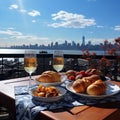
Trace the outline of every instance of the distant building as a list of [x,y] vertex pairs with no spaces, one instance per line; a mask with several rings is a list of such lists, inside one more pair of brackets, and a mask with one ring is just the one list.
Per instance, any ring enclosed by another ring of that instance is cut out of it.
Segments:
[[81,46],[85,46],[85,36],[82,37],[82,42]]
[[92,45],[91,41],[88,41],[88,45],[91,46]]

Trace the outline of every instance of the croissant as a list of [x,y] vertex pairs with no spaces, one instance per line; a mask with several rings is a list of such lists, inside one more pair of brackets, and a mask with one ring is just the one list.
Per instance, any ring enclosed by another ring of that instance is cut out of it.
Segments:
[[106,87],[106,83],[101,80],[98,80],[96,81],[87,87],[87,91],[86,89],[87,94],[92,95],[96,95],[94,96],[105,94],[107,86]]

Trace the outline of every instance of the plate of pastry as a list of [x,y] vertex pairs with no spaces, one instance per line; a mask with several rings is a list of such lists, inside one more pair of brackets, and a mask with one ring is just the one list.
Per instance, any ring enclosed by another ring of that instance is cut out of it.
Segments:
[[66,93],[66,90],[65,89],[61,87],[49,86],[45,86],[41,84],[39,86],[35,86],[30,89],[29,93],[33,98],[34,99],[38,101],[47,102],[53,102],[61,100]]
[[95,80],[97,81],[93,83],[85,88],[84,84],[85,85],[83,82],[79,83],[79,81],[75,82],[71,82],[66,85],[67,90],[73,93],[82,97],[90,98],[95,99],[102,99],[106,97],[109,97],[116,94],[120,92],[120,87],[118,85],[114,84],[111,83],[106,81],[104,82],[100,80]]
[[65,74],[61,74],[54,71],[46,71],[44,72],[36,78],[36,80],[38,84],[42,84],[46,86],[55,85],[59,85],[63,83],[63,81],[64,83],[66,79],[67,81],[67,76]]

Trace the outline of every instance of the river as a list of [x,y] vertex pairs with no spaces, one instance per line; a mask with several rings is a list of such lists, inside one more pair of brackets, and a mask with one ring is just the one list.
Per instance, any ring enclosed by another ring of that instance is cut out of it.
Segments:
[[[28,50],[28,49],[0,49],[0,54],[11,54],[12,52],[13,54],[23,54],[25,52],[25,50]],[[81,50],[63,50],[64,54],[75,54],[75,55],[81,55],[82,54],[82,51]],[[45,50],[45,49],[34,49],[34,50],[36,50],[37,54],[39,54],[41,51],[46,51],[48,54],[52,54],[54,50]],[[96,55],[104,55],[104,51],[97,51],[97,50],[92,51],[90,50],[89,52],[92,53],[94,52],[96,53]],[[31,49],[29,49],[30,51]],[[33,49],[32,49],[33,50]]]

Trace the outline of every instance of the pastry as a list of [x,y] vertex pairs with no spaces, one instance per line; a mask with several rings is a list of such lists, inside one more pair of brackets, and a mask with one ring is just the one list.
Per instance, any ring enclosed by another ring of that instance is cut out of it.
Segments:
[[92,84],[88,86],[86,92],[88,93],[86,94],[92,95],[96,95],[94,96],[105,94],[106,90],[107,86],[106,88],[106,83],[101,80],[98,80],[96,81]]
[[78,93],[84,93],[86,91],[86,87],[85,82],[81,79],[77,79],[77,80],[73,82],[72,86],[74,90]]
[[88,77],[84,77],[81,79],[77,79],[77,80],[73,82],[72,86],[74,90],[78,93],[85,93],[88,86],[89,86],[99,79],[101,78],[97,75],[92,75]]
[[57,82],[61,82],[61,75],[58,73],[54,71],[46,71],[42,73],[36,80],[39,82],[50,83]]

